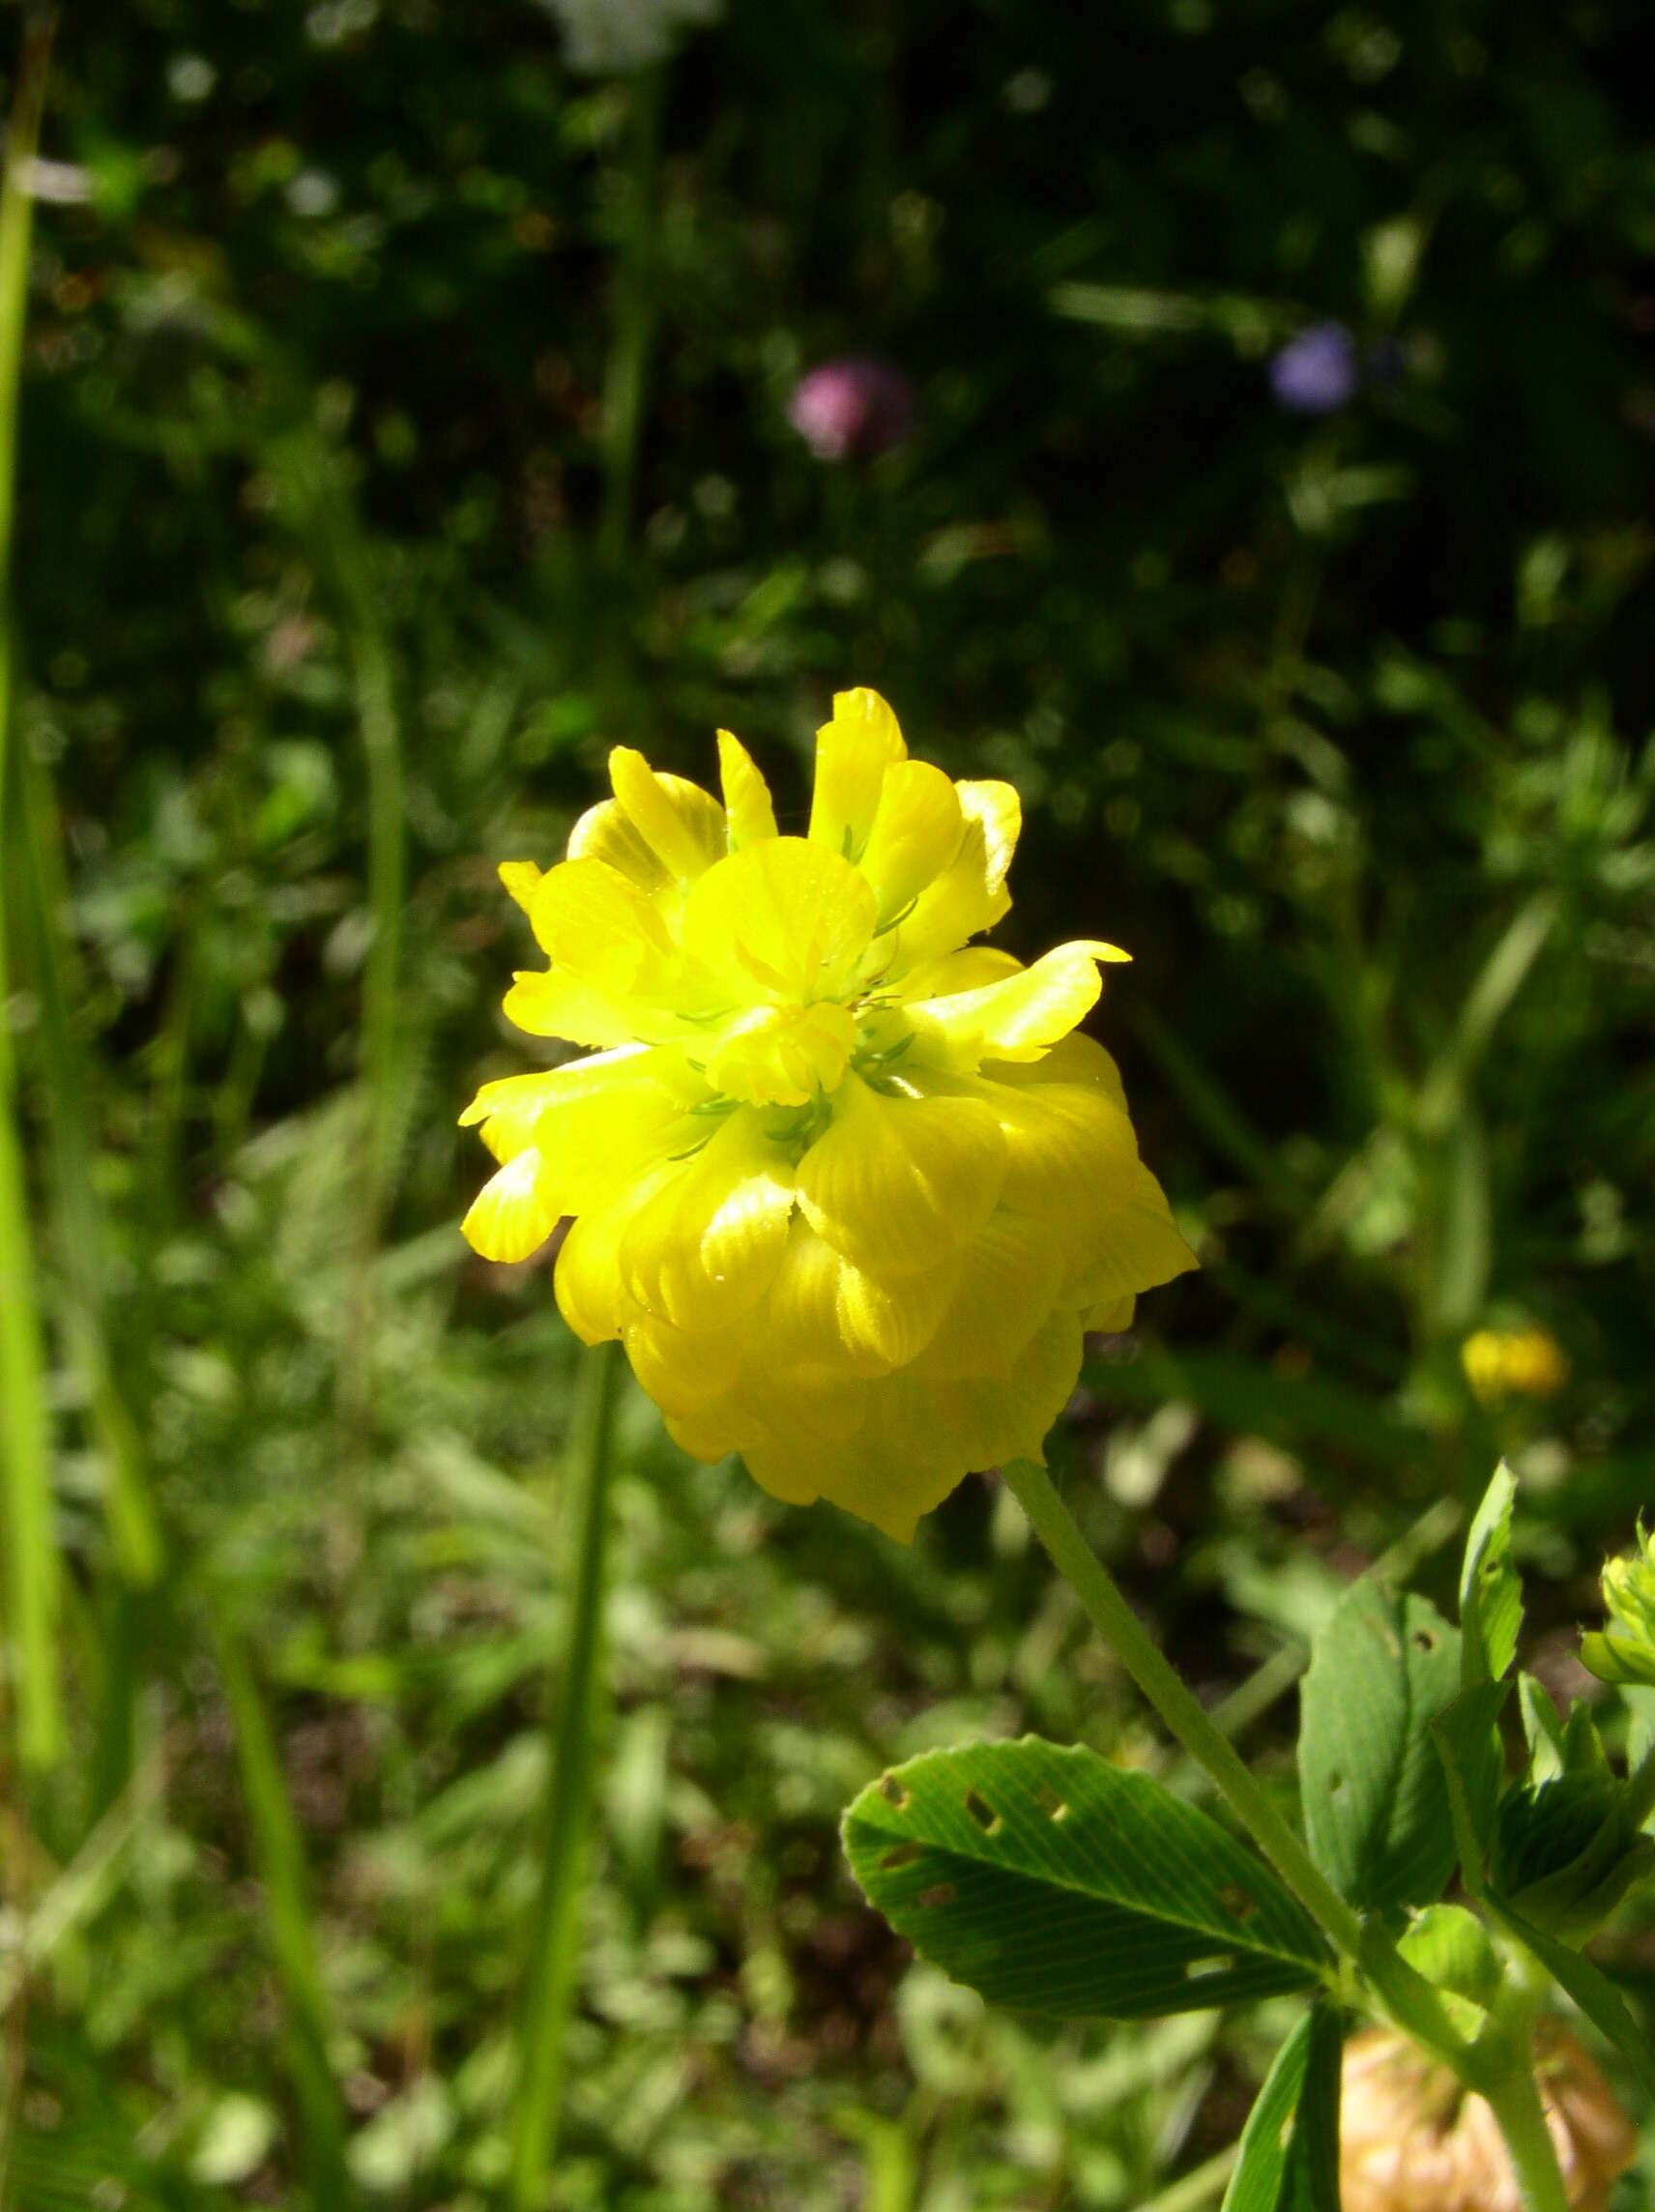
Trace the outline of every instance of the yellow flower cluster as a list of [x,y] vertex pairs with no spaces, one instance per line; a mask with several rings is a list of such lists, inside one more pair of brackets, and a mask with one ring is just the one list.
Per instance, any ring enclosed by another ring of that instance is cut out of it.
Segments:
[[1010,908],[1004,881],[1021,822],[1017,793],[1003,782],[959,782],[909,756],[891,710],[871,690],[842,693],[819,738],[808,835],[780,835],[765,780],[735,737],[718,735],[723,800],[619,747],[609,760],[614,795],[579,819],[561,865],[502,868],[550,966],[518,975],[505,1011],[523,1030],[597,1049],[560,1067],[487,1084],[466,1112],[502,1166],[465,1217],[465,1236],[488,1259],[522,1260],[568,1214],[576,1217],[556,1264],[556,1295],[569,1324],[586,1343],[618,1338],[680,1444],[707,1462],[738,1451],[765,1489],[790,1502],[825,1497],[904,1540],[968,1470],[1038,1452],[1080,1372],[1083,1329],[1124,1327],[1136,1295],[1195,1264],[1137,1147],[1114,1062],[1075,1029],[1099,995],[1098,962],[1125,957],[1102,943],[1070,943],[1026,968],[1002,951],[968,944]]
[[1462,1364],[1474,1393],[1483,1404],[1493,1406],[1513,1395],[1546,1399],[1556,1395],[1567,1383],[1569,1373],[1568,1359],[1554,1338],[1543,1328],[1532,1327],[1516,1330],[1478,1330],[1462,1344]]

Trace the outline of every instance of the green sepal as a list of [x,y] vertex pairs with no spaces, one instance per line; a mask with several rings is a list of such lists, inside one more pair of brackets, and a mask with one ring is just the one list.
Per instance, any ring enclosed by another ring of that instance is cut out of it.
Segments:
[[1617,1686],[1655,1687],[1655,1644],[1629,1639],[1611,1632],[1588,1632],[1582,1636],[1580,1654],[1581,1661],[1587,1671],[1606,1683]]

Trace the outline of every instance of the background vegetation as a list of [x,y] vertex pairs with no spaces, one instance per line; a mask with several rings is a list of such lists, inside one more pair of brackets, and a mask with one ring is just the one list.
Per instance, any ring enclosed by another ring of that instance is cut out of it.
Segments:
[[[1304,1638],[1354,1569],[1401,1537],[1425,1587],[1502,1447],[1522,1471],[1532,1666],[1578,1689],[1559,1649],[1653,1486],[1655,671],[1655,163],[1643,11],[1608,0],[1121,0],[1114,6],[733,0],[721,22],[666,24],[664,0],[138,0],[64,21],[51,64],[27,303],[4,850],[5,1003],[35,1237],[55,1507],[47,1543],[11,1557],[11,1694],[0,1808],[1,2186],[24,2208],[493,2204],[567,1575],[562,1457],[577,1366],[544,1269],[472,1261],[454,1229],[482,1159],[453,1120],[479,1080],[527,1063],[496,1007],[526,943],[493,863],[556,851],[620,739],[705,781],[718,723],[740,731],[798,813],[813,729],[835,686],[878,685],[928,758],[1020,783],[1029,820],[1006,943],[1102,933],[1134,948],[1094,1026],[1121,1058],[1144,1141],[1205,1263],[1089,1367],[1054,1464],[1166,1642],[1262,1756],[1286,1743]],[[1207,2202],[1277,2023],[1049,2035],[997,2019],[907,1958],[841,1867],[836,1815],[883,1762],[973,1732],[1039,1732],[1143,1762],[1166,1759],[1005,1499],[973,1479],[903,1553],[864,1527],[682,1461],[635,1394],[622,1403],[600,1795],[556,2206],[1132,2207]],[[881,458],[819,462],[786,418],[799,374],[840,353],[882,355],[914,382],[918,429]],[[1468,1331],[1532,1324],[1567,1354],[1559,1392],[1480,1402],[1459,1359]],[[1298,332],[1333,319],[1350,333],[1351,391],[1321,413],[1282,404],[1267,364]],[[1655,1943],[1642,1935],[1606,1961],[1637,2003],[1655,1992]]]

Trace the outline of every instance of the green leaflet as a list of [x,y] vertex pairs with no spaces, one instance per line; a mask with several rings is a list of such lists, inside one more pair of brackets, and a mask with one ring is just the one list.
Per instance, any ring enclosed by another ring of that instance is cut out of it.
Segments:
[[1460,1594],[1463,1673],[1466,1688],[1504,1677],[1514,1661],[1523,1616],[1522,1583],[1511,1555],[1511,1524],[1517,1489],[1516,1479],[1502,1460],[1472,1521],[1465,1551]]
[[1423,1906],[1438,1897],[1455,1864],[1456,1845],[1446,1779],[1430,1738],[1430,1724],[1460,1694],[1461,1636],[1424,1598],[1393,1594],[1366,1577],[1349,1590],[1316,1639],[1301,1695],[1299,1760],[1307,1841],[1317,1863],[1353,1906],[1365,1909],[1402,1903]]
[[1089,1751],[1026,1738],[928,1754],[893,1770],[860,1793],[844,1817],[844,1841],[854,1873],[870,1900],[923,1956],[999,2005],[1056,2016],[1126,2018],[1205,2008],[1313,1985],[1326,1956],[1313,1926],[1268,1869],[1208,1818],[1142,1774],[1118,1769]]

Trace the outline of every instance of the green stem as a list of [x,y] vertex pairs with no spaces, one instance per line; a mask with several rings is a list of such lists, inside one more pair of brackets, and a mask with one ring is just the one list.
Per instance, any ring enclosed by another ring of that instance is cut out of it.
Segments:
[[1234,1813],[1338,1953],[1359,1965],[1389,2016],[1413,2038],[1448,2061],[1464,2081],[1480,2072],[1473,2054],[1449,2017],[1439,1994],[1401,1960],[1378,1925],[1366,1926],[1317,1868],[1305,1848],[1229,1741],[1149,1638],[1056,1491],[1047,1470],[1029,1461],[1010,1461],[1002,1469],[1003,1479],[1115,1655],[1180,1744],[1228,1799]]
[[1518,2185],[1524,2212],[1569,2212],[1569,2199],[1556,2153],[1546,2120],[1533,2067],[1531,2038],[1525,2037],[1512,2045],[1506,2065],[1481,2090],[1498,2124]]
[[[61,1573],[54,1533],[44,1344],[9,1022],[4,906],[0,900],[0,1481],[8,1614],[17,1667],[18,1750],[26,1763],[47,1766],[59,1756],[64,1736],[55,1643]],[[51,33],[50,19],[36,17],[27,30],[0,191],[0,855],[6,851],[5,816],[11,713],[11,563],[18,401],[32,227],[32,200],[23,179],[38,142]]]
[[576,1490],[576,1559],[566,1649],[552,1725],[542,1871],[518,2032],[518,2072],[510,2133],[509,2212],[541,2212],[564,2090],[566,2028],[572,2008],[594,1767],[594,1744],[605,1560],[610,1443],[620,1348],[606,1343],[589,1357],[580,1444],[570,1471]]

